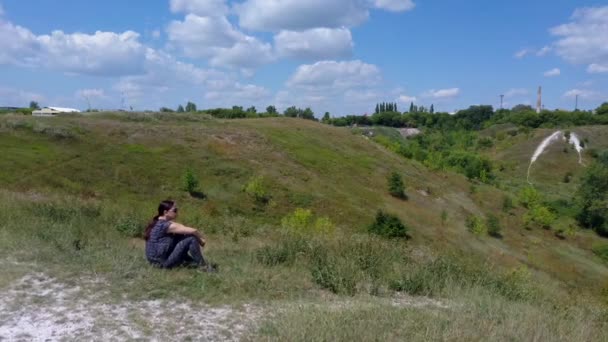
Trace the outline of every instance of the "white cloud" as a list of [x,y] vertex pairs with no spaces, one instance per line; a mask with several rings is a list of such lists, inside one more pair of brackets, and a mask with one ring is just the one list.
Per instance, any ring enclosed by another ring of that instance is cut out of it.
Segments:
[[545,46],[538,51],[536,53],[537,56],[540,57],[547,55],[553,49],[549,46]]
[[215,54],[210,61],[211,65],[216,66],[224,66],[241,68],[246,74],[251,75],[250,69],[272,62],[275,58],[270,44],[261,42],[254,37],[246,36],[230,48],[217,48]]
[[161,31],[157,29],[157,30],[152,31],[152,33],[151,34],[153,39],[159,39],[161,36]]
[[587,69],[587,72],[590,73],[608,73],[608,63],[606,64],[598,64],[592,63],[594,64],[589,65]]
[[587,64],[604,65],[608,64],[608,6],[596,7],[580,8],[575,11],[571,18],[571,22],[555,27],[550,30],[551,34],[560,38],[553,45],[557,54],[569,62],[576,64]]
[[386,9],[387,10],[396,12],[412,10],[415,6],[415,3],[411,0],[374,0],[374,4],[376,8]]
[[312,28],[323,27],[335,28],[344,26],[351,27],[365,22],[369,18],[368,4],[363,0],[334,0],[330,1],[322,0],[248,0],[234,6],[239,18],[240,26],[249,29],[263,31],[298,30],[304,30]]
[[73,34],[66,34],[61,31],[55,31],[50,35],[44,35],[37,37],[42,47],[41,53],[38,57],[40,64],[45,65],[50,68],[74,73],[110,76],[139,73],[143,72],[143,63],[145,48],[138,40],[140,35],[130,30],[123,33],[105,32],[98,31],[93,35],[77,33]]
[[143,72],[143,63],[145,48],[139,41],[139,34],[131,31],[120,33],[98,31],[93,34],[76,33],[72,34],[67,34],[62,31],[55,31],[48,35],[36,36],[28,29],[0,19],[0,40],[3,44],[0,54],[0,64],[11,64],[35,67],[45,67],[51,69],[70,73],[96,75],[111,76],[130,74],[135,74]]
[[170,8],[173,13],[179,13],[179,12],[195,14],[201,16],[223,16],[228,12],[228,8],[224,0],[170,0]]
[[40,105],[43,106],[46,99],[43,95],[23,90],[17,89],[10,87],[6,87],[0,86],[0,103],[4,106],[25,107],[29,106],[29,101],[34,101],[39,102]]
[[89,98],[105,98],[106,96],[105,91],[102,89],[81,89],[76,92],[75,96],[80,97]]
[[547,77],[552,77],[559,76],[561,73],[560,69],[556,68],[549,70],[545,72],[544,71],[544,76]]
[[598,98],[599,94],[595,91],[591,90],[579,89],[572,89],[563,94],[564,97],[573,98],[577,96],[578,94],[579,98],[587,99],[591,99]]
[[0,4],[0,16],[3,16],[5,14],[2,4]]
[[532,52],[528,49],[524,49],[517,51],[514,55],[514,57],[520,59],[524,57],[530,53]]
[[512,88],[505,92],[505,98],[512,98],[518,96],[522,96],[529,95],[530,92],[527,89],[523,88]]
[[457,96],[461,93],[459,88],[450,88],[448,89],[433,90],[427,91],[424,95],[425,97],[429,97],[435,99],[441,99],[452,98]]
[[398,101],[402,103],[403,103],[407,104],[418,101],[416,100],[418,99],[414,96],[402,95],[398,97]]
[[376,84],[381,78],[380,71],[377,66],[364,63],[358,60],[341,62],[333,61],[323,61],[308,65],[300,65],[288,82],[288,86],[292,87],[313,88],[322,88],[326,87],[336,89],[346,89],[361,86],[366,86]]
[[168,38],[170,42],[187,56],[193,58],[210,58],[211,65],[241,68],[246,69],[254,68],[263,64],[271,62],[274,58],[271,45],[263,42],[254,37],[245,35],[234,27],[225,17],[205,17],[189,14],[184,21],[174,21],[167,27]]
[[339,28],[335,29],[325,28],[316,28],[300,32],[288,31],[282,31],[274,37],[275,45],[277,52],[280,56],[315,60],[334,59],[348,57],[352,56],[353,45],[352,36],[350,30],[346,28]]
[[244,84],[237,82],[225,86],[220,90],[212,90],[205,93],[205,99],[218,101],[227,105],[235,105],[234,101],[239,101],[242,105],[246,100],[246,103],[256,103],[262,100],[268,99],[270,95],[270,91],[264,87],[251,84]]
[[243,37],[243,34],[236,30],[225,17],[203,17],[192,14],[186,16],[184,21],[172,21],[168,26],[167,31],[169,40],[180,48],[188,57],[206,57],[214,54],[213,49],[219,47],[230,47]]

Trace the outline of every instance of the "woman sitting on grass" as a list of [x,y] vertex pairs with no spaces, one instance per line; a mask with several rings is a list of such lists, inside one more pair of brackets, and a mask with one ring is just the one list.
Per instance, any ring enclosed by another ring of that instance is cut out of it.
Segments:
[[146,257],[151,264],[159,267],[168,269],[180,266],[188,266],[199,267],[204,271],[215,271],[215,267],[207,263],[203,257],[201,249],[205,244],[205,240],[197,230],[172,221],[178,216],[178,208],[173,200],[165,200],[160,203],[158,209],[158,215],[154,217],[152,222],[148,225],[145,232],[146,248]]

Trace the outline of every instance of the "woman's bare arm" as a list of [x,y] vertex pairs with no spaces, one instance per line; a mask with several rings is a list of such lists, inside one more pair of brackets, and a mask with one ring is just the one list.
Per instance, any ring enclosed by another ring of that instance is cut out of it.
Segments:
[[199,231],[193,228],[185,226],[179,223],[173,222],[169,227],[167,231],[167,232],[172,234],[187,235],[192,235],[196,237],[199,242],[200,246],[204,246],[206,242],[204,238],[201,235]]

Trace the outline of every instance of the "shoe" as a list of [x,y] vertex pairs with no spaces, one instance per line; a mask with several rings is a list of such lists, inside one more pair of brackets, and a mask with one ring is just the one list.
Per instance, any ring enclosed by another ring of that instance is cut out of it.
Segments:
[[207,273],[218,273],[218,265],[214,263],[210,264],[204,265],[203,264],[200,268],[201,271]]

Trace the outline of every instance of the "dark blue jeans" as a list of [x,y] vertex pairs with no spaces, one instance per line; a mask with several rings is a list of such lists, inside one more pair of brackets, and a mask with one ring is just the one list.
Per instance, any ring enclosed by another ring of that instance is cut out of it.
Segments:
[[177,235],[175,247],[173,249],[165,262],[161,266],[164,268],[173,268],[179,266],[201,266],[206,264],[206,263],[203,257],[199,243],[196,237],[191,235]]

